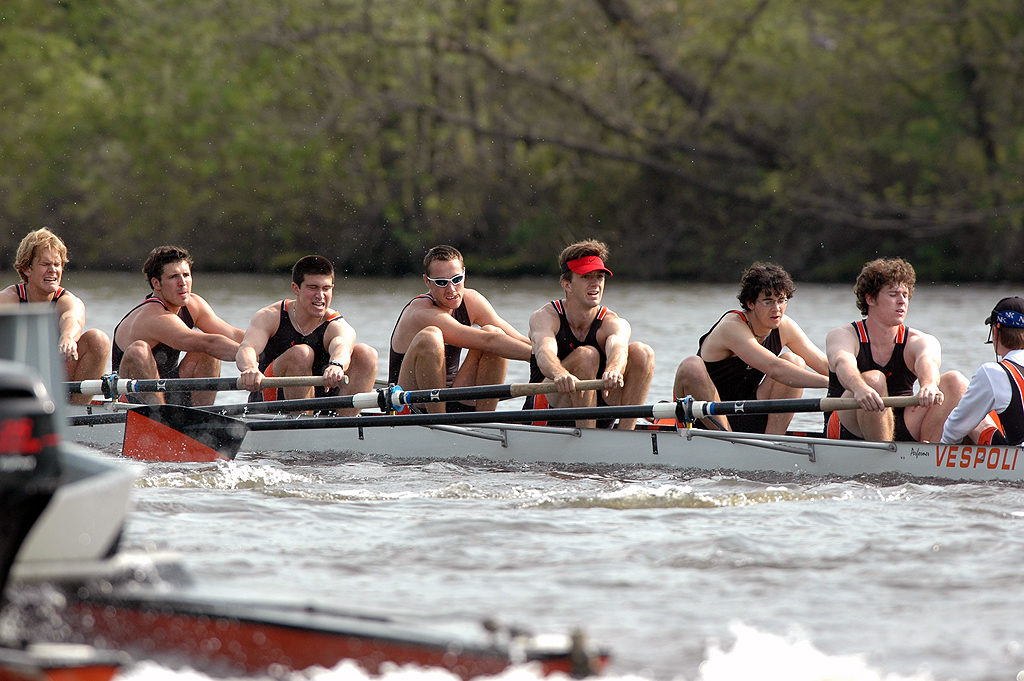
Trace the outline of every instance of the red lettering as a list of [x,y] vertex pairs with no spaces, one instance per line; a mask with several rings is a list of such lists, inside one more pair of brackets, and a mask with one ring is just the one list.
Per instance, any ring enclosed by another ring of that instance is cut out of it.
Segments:
[[945,457],[949,448],[948,446],[942,446],[936,445],[936,466],[940,468],[943,464],[943,460]]
[[1008,464],[1007,459],[1009,453],[1009,449],[1002,449],[1002,460],[1000,468],[1003,470],[1012,470]]
[[988,454],[986,464],[987,468],[995,470],[998,466],[999,460],[999,454],[1000,452],[998,448],[990,448]]
[[987,452],[984,447],[979,447],[981,448],[977,448],[974,459],[974,467],[976,468],[980,465],[985,463],[986,456]]
[[961,447],[955,445],[949,447],[946,462],[946,466],[951,468],[955,466],[955,456]]

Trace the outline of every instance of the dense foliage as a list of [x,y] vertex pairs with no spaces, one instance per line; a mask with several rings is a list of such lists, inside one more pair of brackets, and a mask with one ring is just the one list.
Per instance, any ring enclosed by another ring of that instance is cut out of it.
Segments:
[[416,270],[425,247],[446,241],[462,248],[475,272],[550,272],[556,252],[569,240],[596,235],[612,244],[615,271],[632,277],[732,279],[753,259],[774,259],[804,280],[849,279],[870,256],[904,255],[930,280],[1019,279],[1024,163],[1024,17],[1014,5],[990,0],[718,0],[271,0],[104,0],[6,0],[0,7],[0,158],[0,252],[9,259],[24,232],[46,224],[66,238],[76,266],[136,268],[151,246],[173,241],[192,248],[203,267],[243,270],[287,267],[298,255],[318,251],[352,273],[393,274]]

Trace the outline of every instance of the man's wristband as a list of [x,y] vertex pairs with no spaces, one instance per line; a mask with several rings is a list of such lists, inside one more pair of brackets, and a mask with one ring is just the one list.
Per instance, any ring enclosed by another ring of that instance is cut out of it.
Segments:
[[335,360],[331,360],[327,363],[330,365],[336,366],[340,368],[344,371],[344,366],[342,362],[340,361]]

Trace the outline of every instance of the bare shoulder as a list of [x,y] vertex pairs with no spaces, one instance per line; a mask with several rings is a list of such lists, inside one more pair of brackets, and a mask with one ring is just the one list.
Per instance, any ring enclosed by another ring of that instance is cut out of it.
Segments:
[[925,347],[939,347],[938,337],[915,328],[907,327],[907,343],[908,347],[914,346]]
[[11,285],[0,290],[0,304],[7,303],[19,303],[19,298],[17,292],[17,285]]
[[805,337],[806,335],[799,323],[795,320],[787,315],[784,315],[780,327],[780,335],[784,344],[787,339]]
[[853,327],[849,324],[846,324],[832,329],[826,334],[826,345],[830,346],[843,345],[855,345],[859,344],[859,340]]

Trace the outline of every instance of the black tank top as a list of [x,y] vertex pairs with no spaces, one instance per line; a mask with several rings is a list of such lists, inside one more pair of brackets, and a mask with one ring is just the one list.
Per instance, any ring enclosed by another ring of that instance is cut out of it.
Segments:
[[[176,376],[175,371],[179,363],[180,351],[160,342],[151,350],[158,369],[159,376],[163,378]],[[144,300],[129,311],[115,327],[114,332],[114,339],[121,323],[135,310],[146,304],[155,303],[159,304],[167,310],[167,306],[162,300],[151,293]],[[112,371],[116,373],[119,369],[124,353],[115,340],[112,342],[111,361]],[[194,328],[195,323],[186,305],[178,310],[177,315],[189,329]]]
[[[445,345],[446,386],[450,387],[460,367],[462,347],[446,344]],[[401,370],[401,365],[406,353],[398,353],[394,348],[393,342],[394,334],[397,329],[398,321],[396,321],[389,345],[389,383],[397,385]],[[464,298],[462,302],[453,312],[454,319],[464,326],[472,326],[472,325]],[[408,302],[399,316],[399,320],[413,300],[424,298],[429,298],[434,306],[440,307],[429,294],[421,294]]]
[[[765,376],[763,372],[749,365],[736,355],[717,361],[705,361],[705,367],[722,400],[728,401],[752,399],[756,396],[757,390]],[[761,345],[777,356],[782,352],[781,332],[777,329],[772,329]],[[727,315],[736,314],[749,325],[745,312],[738,310],[729,310],[699,339],[697,355],[701,356],[702,347],[705,340]]]
[[[330,355],[324,341],[325,334],[330,324],[344,318],[339,312],[327,317],[314,329],[309,334],[303,335],[293,326],[287,311],[287,305],[295,301],[288,299],[281,301],[279,324],[276,331],[270,338],[258,358],[259,369],[263,373],[274,360],[294,345],[305,344],[314,350],[314,358],[311,370],[311,375],[321,375],[330,361]],[[319,386],[314,392],[317,397],[333,393]],[[251,393],[250,399],[259,393]]]
[[[27,287],[25,283],[20,283],[15,286],[20,304],[29,302],[27,294]],[[63,287],[59,287],[51,300],[52,304],[56,305],[59,299],[67,292]]]
[[[914,395],[913,387],[917,377],[905,362],[904,353],[908,335],[906,327],[901,324],[897,329],[893,352],[887,363],[883,366],[876,363],[872,356],[870,340],[865,322],[862,320],[851,323],[857,333],[859,341],[859,348],[857,356],[857,367],[860,372],[878,369],[886,378],[888,396]],[[834,370],[829,372],[828,397],[840,397],[845,390]]]
[[[599,378],[603,374],[606,361],[605,349],[597,342],[597,336],[608,310],[604,305],[600,307],[584,339],[580,340],[573,333],[564,310],[564,303],[560,300],[552,300],[551,303],[559,317],[560,325],[555,337],[557,348],[557,356],[560,360],[566,358],[575,348],[583,346],[590,346],[597,349],[600,357],[597,375]],[[546,378],[537,363],[536,356],[531,353],[530,362],[530,382],[535,383],[542,382]]]
[[[574,334],[568,321],[564,308],[564,303],[560,300],[552,300],[551,303],[559,317],[560,323],[555,336],[558,360],[564,359],[575,349],[582,346],[590,346],[596,348],[599,354],[599,364],[596,377],[600,378],[603,375],[606,363],[606,357],[604,349],[597,340],[597,336],[608,310],[604,305],[600,307],[584,339],[580,340]],[[530,383],[539,383],[544,381],[545,377],[538,364],[535,355],[531,353],[530,362]],[[536,396],[531,395],[526,398],[523,409],[535,409],[536,401]],[[601,391],[597,395],[597,402],[600,407],[606,405]],[[569,422],[549,422],[549,425],[569,425]],[[608,421],[599,421],[599,427],[608,427]]]

